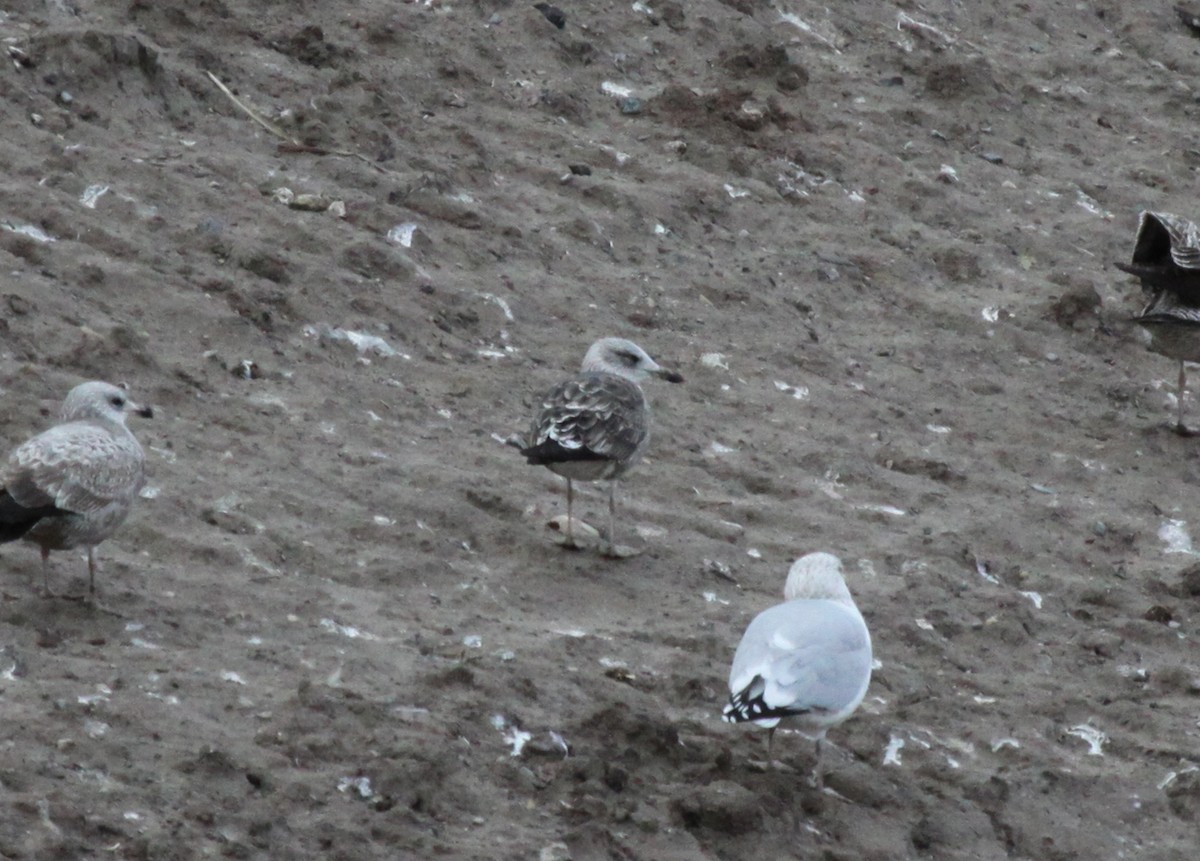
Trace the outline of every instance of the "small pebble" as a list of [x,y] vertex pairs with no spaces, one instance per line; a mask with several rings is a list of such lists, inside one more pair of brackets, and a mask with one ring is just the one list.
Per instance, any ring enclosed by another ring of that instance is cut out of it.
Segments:
[[319,194],[307,193],[296,194],[286,205],[293,209],[299,210],[323,212],[328,209],[331,203],[330,199]]
[[247,380],[259,379],[261,376],[260,368],[255,361],[246,359],[235,365],[231,372],[236,377]]
[[620,103],[620,109],[622,114],[631,115],[636,115],[641,113],[643,108],[643,104],[642,100],[635,97],[629,97],[624,99]]
[[736,584],[736,580],[729,565],[718,560],[708,559],[704,559],[703,564],[704,570],[708,573],[723,580]]
[[947,184],[953,184],[958,182],[959,178],[956,170],[950,165],[942,164],[937,175],[937,180]]
[[538,858],[538,861],[570,861],[571,855],[569,848],[565,843],[552,843],[540,850]]
[[1149,608],[1142,616],[1145,620],[1162,624],[1167,624],[1172,621],[1173,615],[1170,609],[1161,605],[1156,605]]

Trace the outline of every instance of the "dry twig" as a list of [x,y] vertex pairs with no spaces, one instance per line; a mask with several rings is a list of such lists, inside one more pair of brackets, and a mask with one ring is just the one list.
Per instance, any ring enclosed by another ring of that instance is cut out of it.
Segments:
[[211,72],[205,72],[209,78],[232,103],[269,133],[283,141],[278,148],[280,152],[291,153],[307,153],[319,155],[329,155],[356,158],[383,173],[392,172],[359,153],[348,150],[333,150],[306,144],[287,134],[280,127],[266,119],[235,96],[221,80]]
[[289,136],[277,126],[264,118],[234,95],[219,78],[211,72],[206,72],[207,75],[228,99],[248,116],[273,135],[295,146],[303,146],[299,141]]

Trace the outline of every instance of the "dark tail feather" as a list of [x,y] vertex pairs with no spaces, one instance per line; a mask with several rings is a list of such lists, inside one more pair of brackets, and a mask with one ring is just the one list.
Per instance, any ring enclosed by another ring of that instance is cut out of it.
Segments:
[[1114,267],[1140,279],[1144,287],[1160,290],[1164,289],[1176,294],[1192,302],[1200,301],[1200,272],[1182,268],[1170,262],[1164,263],[1135,263],[1127,264],[1115,262]]
[[567,448],[552,440],[546,440],[537,445],[521,448],[521,454],[525,456],[530,465],[540,465],[577,461],[587,461],[608,460],[605,456],[596,453],[586,448]]
[[43,518],[66,513],[52,505],[30,508],[25,507],[16,502],[6,490],[0,490],[0,543],[11,542],[22,537]]
[[793,717],[821,710],[813,707],[799,706],[771,707],[764,700],[765,685],[761,676],[756,676],[749,686],[730,696],[730,701],[723,711],[723,720],[734,723],[764,719]]

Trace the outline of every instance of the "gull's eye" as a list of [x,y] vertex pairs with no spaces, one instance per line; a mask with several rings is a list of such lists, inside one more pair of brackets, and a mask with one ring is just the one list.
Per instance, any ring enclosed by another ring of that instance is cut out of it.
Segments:
[[109,400],[110,404],[115,407],[119,409],[124,407],[126,402],[122,396],[118,395],[113,395]]
[[618,358],[627,364],[632,365],[636,365],[639,361],[639,356],[629,351],[618,351],[616,354]]

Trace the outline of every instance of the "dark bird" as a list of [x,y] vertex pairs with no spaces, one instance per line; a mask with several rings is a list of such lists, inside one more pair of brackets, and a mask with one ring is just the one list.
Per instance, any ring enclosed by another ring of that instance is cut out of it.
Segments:
[[609,480],[609,528],[607,552],[612,555],[628,555],[615,544],[615,482],[641,458],[650,437],[650,412],[639,382],[653,374],[675,384],[684,380],[678,373],[661,368],[643,349],[629,340],[606,337],[593,344],[587,352],[579,374],[559,384],[544,397],[528,438],[528,444],[520,450],[530,464],[544,466],[567,480],[567,523],[566,546],[577,548],[573,531],[573,480],[588,481]]
[[1148,302],[1134,320],[1150,334],[1150,350],[1179,361],[1176,429],[1180,434],[1191,435],[1184,422],[1184,396],[1186,388],[1186,362],[1200,362],[1200,231],[1194,223],[1175,215],[1145,211],[1142,215],[1130,264],[1116,263],[1117,268],[1139,278]]

